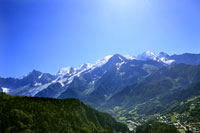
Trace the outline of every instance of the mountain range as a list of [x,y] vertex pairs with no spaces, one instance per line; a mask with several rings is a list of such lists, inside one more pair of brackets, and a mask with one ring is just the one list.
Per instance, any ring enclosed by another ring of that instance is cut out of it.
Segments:
[[[163,105],[172,104],[176,98],[180,101],[195,95],[198,95],[199,88],[196,87],[197,90],[192,90],[190,86],[198,86],[200,71],[200,54],[192,54],[188,53],[177,55],[169,55],[163,52],[157,53],[147,51],[135,57],[133,56],[124,56],[117,54],[107,56],[102,59],[98,60],[93,64],[86,63],[79,66],[78,68],[68,67],[60,69],[57,74],[54,75],[34,70],[27,75],[21,78],[4,78],[0,77],[0,91],[16,96],[46,97],[62,99],[67,98],[76,98],[100,110],[107,111],[113,110],[116,107],[120,107],[118,111],[126,109],[125,113],[134,109],[137,104],[146,102],[151,99],[154,102],[159,104],[158,110],[164,110],[168,106],[163,107]],[[145,110],[145,113],[155,113],[155,110]],[[143,106],[144,108],[148,106]]]
[[34,70],[27,75],[21,78],[4,78],[0,77],[0,90],[9,94],[19,96],[34,96],[47,97],[60,98],[73,97],[81,99],[86,99],[89,103],[89,99],[90,99],[99,93],[104,100],[108,100],[116,93],[120,91],[125,87],[129,85],[133,84],[139,81],[147,76],[153,72],[164,66],[181,63],[185,64],[194,65],[200,65],[200,54],[190,54],[188,53],[180,55],[174,55],[170,56],[163,52],[155,53],[148,51],[141,54],[136,57],[128,56],[123,56],[118,54],[106,56],[103,59],[97,60],[95,64],[91,64],[87,63],[81,65],[77,68],[70,67],[62,68],[58,73],[54,75]]

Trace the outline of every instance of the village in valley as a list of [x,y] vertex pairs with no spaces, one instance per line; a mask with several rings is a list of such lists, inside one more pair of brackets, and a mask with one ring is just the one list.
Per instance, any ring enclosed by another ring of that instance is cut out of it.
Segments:
[[163,115],[157,114],[150,116],[146,117],[142,116],[136,118],[138,119],[128,119],[121,121],[127,124],[129,128],[129,130],[135,132],[136,128],[141,125],[148,121],[150,119],[155,119],[162,123],[165,123],[169,125],[173,125],[177,128],[180,133],[184,133],[188,132],[195,133],[200,133],[200,122],[197,123],[189,122],[186,120],[189,119],[189,116],[185,114],[176,114],[176,113],[172,115]]

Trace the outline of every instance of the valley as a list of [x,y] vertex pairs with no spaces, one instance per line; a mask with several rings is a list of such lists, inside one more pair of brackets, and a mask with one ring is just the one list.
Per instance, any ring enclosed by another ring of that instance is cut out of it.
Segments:
[[[57,99],[78,99],[82,102],[102,112],[106,112],[113,116],[118,122],[126,123],[131,131],[137,131],[143,126],[153,125],[151,131],[155,125],[159,125],[165,129],[170,129],[176,132],[174,126],[180,133],[193,132],[200,132],[200,73],[200,54],[193,54],[169,55],[163,52],[155,53],[148,51],[135,57],[131,56],[123,56],[118,54],[107,56],[105,58],[98,60],[94,64],[86,63],[77,68],[69,67],[63,68],[56,74],[49,74],[34,70],[27,75],[21,78],[4,78],[0,77],[0,91],[15,96],[26,96],[36,98],[40,97],[39,100],[52,98]],[[153,119],[153,123],[147,123]]]

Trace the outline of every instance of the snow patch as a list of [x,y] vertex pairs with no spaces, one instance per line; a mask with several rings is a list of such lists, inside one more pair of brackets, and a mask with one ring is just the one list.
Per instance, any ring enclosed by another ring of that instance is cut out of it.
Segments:
[[8,88],[2,87],[2,89],[4,93],[7,93],[11,90]]
[[99,67],[103,65],[109,61],[109,59],[114,55],[109,55],[107,56],[102,59],[97,60],[95,64],[94,63],[93,67],[96,66],[94,67]]
[[125,75],[125,72],[121,72],[120,75],[121,76]]
[[137,65],[132,64],[129,66],[134,67]]
[[135,57],[127,55],[123,56],[128,60],[132,60],[137,59]]
[[38,76],[38,79],[41,79],[42,75],[43,77],[43,72],[42,74]]
[[47,84],[37,87],[35,87],[30,90],[29,91],[30,96],[34,96],[39,92],[47,88],[48,86],[52,84],[53,83],[47,83]]
[[35,82],[34,85],[35,86],[41,86],[42,84],[43,83],[39,83]]
[[165,57],[161,57],[163,58],[160,58],[160,62],[161,61],[164,63],[169,65],[175,61],[176,60],[167,60]]
[[120,57],[118,58],[122,61],[124,60]]
[[125,65],[125,62],[119,62],[121,63],[116,63],[117,70],[119,70],[124,63]]
[[64,83],[61,81],[57,81],[62,85],[60,86],[64,87]]

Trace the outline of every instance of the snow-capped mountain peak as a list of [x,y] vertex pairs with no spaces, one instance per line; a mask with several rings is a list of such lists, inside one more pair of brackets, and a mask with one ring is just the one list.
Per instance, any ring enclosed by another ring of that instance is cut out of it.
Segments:
[[72,74],[74,72],[74,68],[72,67],[64,67],[66,68],[61,68],[57,74],[57,75],[61,75]]
[[81,65],[77,68],[74,68],[75,72],[75,74],[79,73],[80,76],[80,72],[81,73],[92,68],[93,64],[87,63],[85,63]]
[[106,63],[108,62],[108,61],[112,56],[113,55],[108,55],[110,56],[107,56],[102,59],[97,60],[95,64],[85,63],[81,65],[77,68],[69,67],[67,67],[60,69],[58,73],[57,72],[57,76],[58,76],[56,80],[53,81],[53,83],[58,82],[63,86],[66,84],[64,83],[68,84],[72,82],[74,78],[75,77],[79,77],[82,73],[87,72],[89,72],[93,70],[98,67],[100,67]]
[[143,53],[138,55],[137,58],[137,59],[142,60],[157,60],[158,54],[150,51],[147,51]]
[[68,74],[69,75],[75,75],[80,76],[81,73],[86,71],[89,70],[88,72],[93,70],[98,67],[100,67],[108,62],[111,58],[115,56],[119,56],[120,60],[122,56],[124,59],[131,60],[135,59],[134,57],[126,55],[127,56],[123,56],[116,54],[114,55],[109,55],[104,57],[104,58],[97,60],[94,64],[86,63],[85,63],[81,65],[77,68],[69,67],[67,67],[60,69],[58,73],[56,74],[59,76],[63,76]]
[[132,60],[137,59],[135,57],[127,55],[123,56],[128,60]]
[[83,63],[85,64],[80,65],[79,69],[85,69],[91,67],[92,64],[88,63]]
[[99,67],[103,65],[109,61],[109,59],[114,55],[109,55],[105,57],[96,61],[96,64],[95,62],[94,66]]
[[[169,65],[173,63],[175,63],[198,64],[199,65],[198,61],[200,57],[200,53],[199,55],[189,54],[177,55],[173,55],[171,56],[163,52],[157,53],[149,51],[147,51],[135,57],[131,56],[123,56],[119,54],[110,55],[98,60],[93,64],[87,63],[85,63],[76,68],[70,67],[66,67],[59,70],[57,74],[54,75],[40,72],[41,71],[34,70],[25,76],[24,77],[15,79],[16,78],[11,78],[5,79],[1,77],[0,80],[9,80],[6,82],[1,82],[2,84],[0,86],[0,91],[14,95],[35,96],[44,90],[45,93],[46,89],[51,89],[52,86],[56,85],[60,86],[59,88],[59,92],[56,92],[55,97],[58,97],[62,92],[66,91],[66,90],[73,81],[78,82],[74,79],[78,78],[83,79],[88,76],[89,78],[87,79],[90,84],[90,87],[100,79],[106,75],[110,68],[115,68],[111,70],[117,70],[116,72],[123,76],[124,72],[120,71],[126,69],[128,65],[132,66],[130,67],[131,71],[135,69],[131,67],[136,65],[137,63],[138,62],[133,60],[153,60],[162,63],[161,65]],[[89,92],[92,92],[93,87]]]
[[149,51],[147,51],[143,53],[138,55],[136,58],[136,59],[141,60],[153,60],[159,62],[163,62],[164,64],[168,64],[168,65],[172,63],[173,62],[175,61],[173,60],[168,59],[169,55],[163,52],[157,53]]

